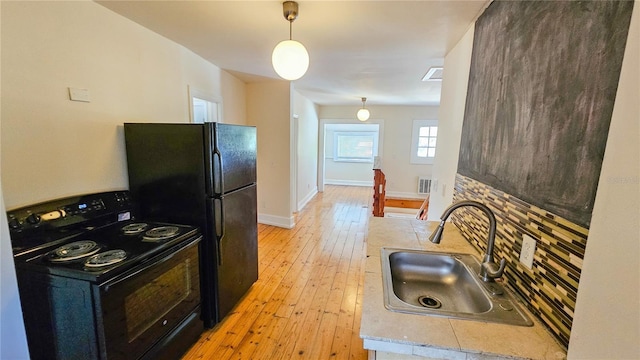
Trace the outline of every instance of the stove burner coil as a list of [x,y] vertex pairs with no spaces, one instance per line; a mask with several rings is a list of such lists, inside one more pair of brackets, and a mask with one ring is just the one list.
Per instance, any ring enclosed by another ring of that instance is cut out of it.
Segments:
[[48,261],[53,262],[68,262],[86,257],[95,254],[101,249],[94,241],[85,240],[70,243],[59,247],[46,255]]
[[88,268],[100,268],[112,265],[118,263],[122,261],[127,258],[127,253],[123,250],[109,250],[92,256],[88,258],[85,262],[84,266]]
[[147,229],[148,228],[148,224],[144,223],[132,223],[125,226],[121,229],[122,231],[125,235],[135,235],[141,233]]
[[161,241],[176,236],[179,232],[179,228],[175,226],[162,226],[151,229],[145,233],[143,237],[143,241]]

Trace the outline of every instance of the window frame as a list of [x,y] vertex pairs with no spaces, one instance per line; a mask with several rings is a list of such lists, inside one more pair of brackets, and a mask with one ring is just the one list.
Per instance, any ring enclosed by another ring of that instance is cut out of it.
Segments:
[[[336,162],[368,163],[374,163],[374,157],[378,155],[378,133],[374,131],[335,131],[333,135],[333,161]],[[339,146],[340,144],[339,137],[347,137],[349,136],[370,136],[373,141],[372,150],[372,155],[370,158],[358,157],[340,156],[339,152],[340,152]]]
[[[438,120],[413,120],[413,125],[412,130],[410,162],[412,164],[425,164],[430,165],[434,163],[435,153],[433,157],[420,157],[417,155],[419,147],[420,132],[420,128],[425,127],[438,127]],[[433,147],[427,146],[427,148],[433,148],[435,152],[435,150],[437,145],[437,134],[436,137],[436,146]]]

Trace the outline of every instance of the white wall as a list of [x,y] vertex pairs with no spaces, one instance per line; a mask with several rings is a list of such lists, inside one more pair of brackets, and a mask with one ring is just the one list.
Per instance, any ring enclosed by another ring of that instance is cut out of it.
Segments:
[[640,84],[640,2],[635,1],[629,34],[615,103],[593,213],[579,287],[568,355],[569,359],[640,359],[640,150]]
[[258,140],[257,176],[258,180],[258,222],[286,228],[293,228],[295,224],[294,212],[303,207],[317,192],[317,180],[318,117],[316,106],[308,99],[295,91],[291,82],[277,80],[246,84],[247,123],[257,126]]
[[293,111],[294,115],[293,119],[297,131],[296,146],[297,155],[296,156],[296,206],[295,210],[299,212],[306,204],[318,192],[317,181],[318,157],[318,113],[317,106],[296,91],[293,91]]
[[[3,2],[2,23],[2,180],[6,207],[12,208],[54,198],[82,193],[128,188],[122,123],[127,122],[189,122],[189,102],[187,87],[191,87],[222,98],[221,70],[185,48],[138,25],[93,2]],[[245,99],[233,101],[228,95],[228,103],[222,105],[227,117],[242,117]],[[69,101],[68,87],[89,89],[91,103]],[[234,86],[231,95],[242,91],[242,85],[232,81],[225,82]]]
[[257,167],[258,201],[258,221],[261,223],[290,228],[295,225],[293,216],[292,197],[291,133],[292,115],[290,82],[275,80],[274,81],[246,84],[247,102],[247,122],[257,127],[258,146]]
[[[16,276],[6,215],[2,189],[2,185],[0,180],[0,359],[9,359],[18,360],[29,359],[29,355],[22,315],[22,311],[17,286]],[[2,123],[2,106],[0,102],[0,123]],[[2,6],[0,6],[0,19],[2,16]],[[0,46],[0,59],[2,59],[2,49]],[[2,64],[0,60],[0,69],[2,68]],[[0,83],[2,77],[0,71]],[[0,149],[2,144],[0,139]]]
[[222,103],[223,111],[222,122],[226,123],[241,124],[247,124],[246,103],[246,87],[244,82],[225,71],[221,71],[220,74],[222,98],[223,104]]
[[332,148],[333,144],[333,131],[326,131],[325,154],[325,184],[356,186],[365,186],[369,187],[373,186],[373,163],[346,162],[334,161]]
[[[420,106],[367,106],[371,113],[371,120],[367,122],[380,122],[384,124],[380,129],[382,136],[382,142],[379,146],[379,153],[381,154],[382,168],[387,180],[386,192],[387,196],[406,197],[420,197],[417,193],[417,180],[419,176],[430,177],[432,165],[419,165],[410,163],[411,139],[413,120],[424,119],[438,119],[438,107]],[[347,119],[353,119],[354,122],[359,122],[354,118],[359,106],[320,106],[320,118],[325,121]],[[370,171],[370,179],[373,180],[373,171]]]
[[457,169],[462,127],[464,115],[472,52],[474,32],[473,24],[452,50],[445,56],[439,115],[439,120],[438,138],[436,152],[436,158],[433,166],[432,191],[429,202],[428,220],[438,220],[445,208],[451,204]]
[[[243,83],[183,47],[132,22],[91,1],[41,2],[0,2],[2,58],[0,77],[2,93],[0,105],[1,127],[0,135],[1,165],[0,252],[1,274],[0,359],[28,359],[14,271],[4,205],[9,208],[74,194],[128,188],[122,123],[129,121],[188,122],[190,103],[187,88],[192,87],[224,99],[223,109],[226,122],[242,123],[246,121]],[[69,101],[67,87],[89,89],[91,103]]]

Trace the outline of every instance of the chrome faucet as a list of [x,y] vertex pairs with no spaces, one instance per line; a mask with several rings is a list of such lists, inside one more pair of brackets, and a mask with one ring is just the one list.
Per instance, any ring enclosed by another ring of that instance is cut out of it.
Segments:
[[469,201],[462,201],[451,205],[444,211],[441,217],[441,222],[435,232],[430,235],[429,240],[436,244],[440,243],[443,232],[446,219],[450,216],[453,211],[464,206],[469,206],[477,208],[485,213],[489,220],[489,230],[487,242],[487,248],[481,266],[479,274],[480,278],[486,282],[491,282],[502,276],[507,261],[503,258],[500,262],[499,266],[494,262],[493,253],[496,229],[496,220],[492,211],[484,204],[474,201],[467,200]]

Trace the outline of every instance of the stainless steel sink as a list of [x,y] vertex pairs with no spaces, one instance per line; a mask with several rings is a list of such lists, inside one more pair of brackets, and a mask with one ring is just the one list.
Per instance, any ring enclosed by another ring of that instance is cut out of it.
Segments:
[[388,310],[413,314],[442,316],[453,318],[502,323],[524,326],[532,326],[533,322],[523,313],[514,297],[497,282],[484,283],[479,277],[480,262],[471,254],[446,253],[392,248],[382,248],[381,253],[384,301]]

